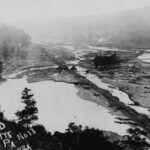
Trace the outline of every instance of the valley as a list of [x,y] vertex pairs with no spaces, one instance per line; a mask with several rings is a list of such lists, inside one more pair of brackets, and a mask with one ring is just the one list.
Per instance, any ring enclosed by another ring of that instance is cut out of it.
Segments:
[[[137,79],[141,76],[141,72],[144,76],[148,75],[148,65],[137,58],[146,52],[143,50],[132,51],[124,50],[116,50],[119,57],[123,60],[119,68],[102,71],[96,70],[93,65],[93,60],[96,54],[104,51],[110,53],[110,49],[106,48],[95,48],[84,45],[49,44],[33,44],[27,51],[27,57],[24,59],[13,60],[4,64],[4,70],[2,75],[5,79],[0,88],[5,90],[6,85],[6,90],[11,89],[17,84],[15,91],[16,95],[12,95],[12,97],[16,97],[16,108],[11,108],[6,111],[6,114],[9,119],[13,119],[15,110],[21,109],[21,105],[19,103],[19,94],[24,87],[30,87],[34,92],[39,104],[39,111],[41,106],[44,107],[48,107],[43,113],[41,109],[39,122],[45,125],[48,130],[53,131],[58,130],[63,131],[69,122],[74,122],[92,127],[109,131],[115,132],[121,135],[125,135],[128,128],[133,127],[142,127],[147,132],[149,137],[150,126],[149,125],[150,120],[149,117],[149,101],[148,85],[148,80],[145,78]],[[71,68],[74,64],[77,70],[78,71],[64,70],[57,70],[58,66],[63,64]],[[9,106],[11,107],[13,101],[7,98],[9,105],[5,107],[6,106],[1,105],[4,110]],[[65,123],[62,114],[70,112],[70,114]],[[45,120],[45,114],[52,114],[54,115]],[[67,96],[66,92],[71,88],[73,93]],[[56,96],[57,91],[62,93],[59,99]],[[53,126],[50,126],[50,120],[56,120]],[[133,92],[139,88],[140,93]],[[142,97],[143,93],[148,95]],[[147,85],[147,88],[146,88],[141,85]],[[55,109],[49,108],[52,105]],[[56,109],[60,109],[56,114]],[[51,90],[46,92],[44,89]],[[51,91],[54,95],[52,96]],[[62,112],[67,109],[67,111]]]

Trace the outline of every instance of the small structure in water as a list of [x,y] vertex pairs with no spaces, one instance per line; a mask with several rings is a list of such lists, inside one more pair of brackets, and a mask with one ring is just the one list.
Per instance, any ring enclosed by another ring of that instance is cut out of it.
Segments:
[[63,64],[62,65],[58,65],[57,70],[62,71],[68,71],[69,69],[67,65]]
[[97,55],[96,56],[94,59],[94,64],[95,68],[100,69],[98,70],[103,70],[112,69],[119,66],[120,61],[117,56],[116,52],[113,52],[115,53],[109,56],[105,56]]
[[70,69],[72,71],[77,71],[77,69],[74,64]]

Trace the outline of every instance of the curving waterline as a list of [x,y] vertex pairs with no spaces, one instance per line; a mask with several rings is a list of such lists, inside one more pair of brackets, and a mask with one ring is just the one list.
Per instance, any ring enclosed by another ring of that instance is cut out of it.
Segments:
[[82,124],[83,126],[87,126],[97,128],[101,130],[105,130],[115,132],[121,135],[125,135],[126,131],[129,127],[129,125],[123,124],[119,124],[115,123],[116,119],[114,115],[111,115],[109,111],[103,107],[94,103],[90,101],[86,101],[81,98],[77,95],[78,90],[73,84],[69,84],[61,82],[47,81],[32,83],[28,83],[25,78],[19,79],[9,79],[5,82],[0,85],[0,95],[1,99],[0,103],[2,107],[2,110],[5,110],[4,114],[7,119],[16,119],[15,113],[19,110],[22,110],[24,106],[21,102],[21,94],[22,90],[26,87],[31,88],[34,94],[34,97],[37,102],[37,106],[39,111],[38,114],[39,120],[36,122],[45,126],[47,130],[53,132],[57,131],[64,132],[70,122],[74,122],[77,124]]
[[58,66],[54,65],[56,66],[52,66],[40,67],[34,67],[22,70],[23,71],[18,71],[14,73],[6,75],[5,75],[2,77],[9,79],[17,77],[16,76],[29,71],[40,70],[52,68],[56,68]]
[[[130,105],[134,105],[133,101],[131,101],[128,95],[129,94],[127,94],[124,92],[120,91],[118,87],[115,87],[109,84],[102,82],[102,80],[95,75],[94,75],[90,73],[86,73],[86,70],[88,70],[81,67],[77,67],[78,72],[80,75],[85,77],[94,84],[98,86],[99,88],[104,89],[110,92],[113,96],[118,98],[121,101],[119,102],[123,102],[125,104],[138,112],[149,116],[150,113],[148,109],[146,108],[145,108],[138,106],[132,106]],[[112,87],[114,88],[111,88]]]

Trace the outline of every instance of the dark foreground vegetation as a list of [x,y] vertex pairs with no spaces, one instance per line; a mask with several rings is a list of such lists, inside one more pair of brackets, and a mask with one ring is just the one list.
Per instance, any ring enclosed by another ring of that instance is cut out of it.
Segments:
[[[110,142],[107,137],[104,136],[103,132],[97,129],[85,127],[84,129],[81,125],[78,126],[73,123],[70,123],[65,133],[56,132],[52,135],[43,128],[45,127],[39,126],[35,126],[34,128],[37,132],[37,134],[33,136],[31,140],[29,142],[33,149],[37,149],[50,150],[48,149],[57,150],[105,150],[109,149],[114,150],[130,150],[128,149],[135,150],[147,150],[150,145],[146,142],[144,138],[140,137],[141,135],[145,134],[144,132],[138,129],[131,129],[128,131],[129,133],[123,141],[119,141]],[[39,142],[36,141],[41,141]]]
[[[38,119],[37,112],[38,114],[38,110],[36,106],[36,102],[30,89],[25,88],[22,93],[22,103],[26,104],[22,111],[17,111],[16,115],[18,119],[14,121],[8,121],[1,110],[0,115],[0,149],[3,150],[110,150],[108,149],[115,150],[148,150],[150,146],[146,140],[146,133],[142,130],[137,128],[132,130],[132,128],[128,130],[128,135],[124,136],[120,139],[119,138],[110,140],[109,136],[104,135],[104,132],[98,129],[86,127],[82,127],[82,125],[77,125],[74,123],[69,123],[68,127],[64,133],[61,133],[57,131],[53,134],[45,129],[44,126],[36,124],[37,125],[33,125],[33,122]],[[53,120],[48,120],[51,121]]]
[[[61,133],[57,131],[53,134],[52,134],[45,129],[42,125],[38,125],[31,127],[33,128],[28,128],[21,126],[17,123],[3,120],[2,122],[8,127],[2,131],[8,134],[5,136],[11,136],[9,137],[5,137],[4,133],[2,136],[0,143],[1,150],[55,150],[105,150],[109,149],[114,150],[148,150],[150,146],[146,141],[144,137],[140,136],[145,134],[144,132],[139,129],[129,129],[128,134],[124,139],[124,140],[113,141],[109,141],[109,137],[104,136],[103,132],[97,129],[85,127],[84,129],[81,125],[78,126],[73,123],[70,123],[68,127],[64,133]],[[23,148],[21,147],[25,147],[25,149]],[[7,131],[10,130],[9,132]]]

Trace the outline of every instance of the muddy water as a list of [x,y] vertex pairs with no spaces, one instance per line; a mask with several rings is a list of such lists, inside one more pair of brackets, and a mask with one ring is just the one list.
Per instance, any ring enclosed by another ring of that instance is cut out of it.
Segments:
[[52,132],[59,131],[64,132],[67,127],[68,123],[73,122],[86,126],[98,128],[102,130],[107,130],[115,132],[121,135],[125,134],[128,127],[127,125],[122,125],[115,123],[115,116],[111,115],[108,110],[92,102],[84,100],[77,96],[78,91],[75,86],[71,84],[61,83],[50,81],[39,82],[33,83],[28,83],[25,78],[20,79],[9,79],[5,82],[0,85],[0,94],[2,110],[5,110],[4,115],[9,119],[14,119],[16,118],[14,113],[18,110],[20,110],[25,106],[21,102],[20,97],[21,99],[21,91],[26,87],[31,88],[34,94],[34,98],[36,99],[39,112],[38,114],[39,118],[38,123],[43,124],[46,128]]

